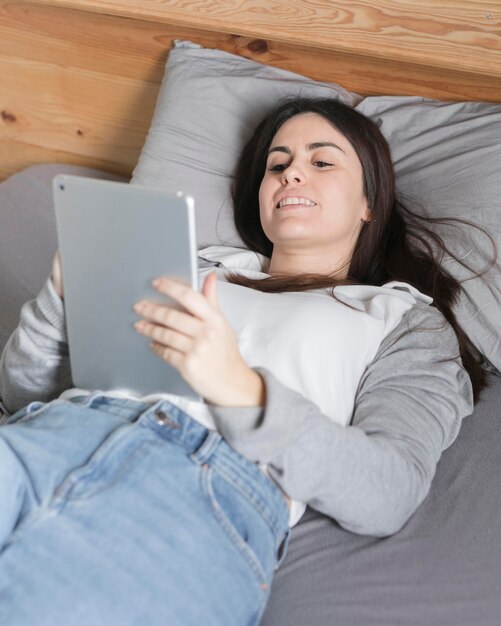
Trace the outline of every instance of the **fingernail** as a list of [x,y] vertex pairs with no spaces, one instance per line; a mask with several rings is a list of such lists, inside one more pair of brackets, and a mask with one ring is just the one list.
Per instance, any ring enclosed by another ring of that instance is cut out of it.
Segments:
[[152,285],[156,288],[158,288],[161,284],[161,279],[157,278],[152,281]]
[[138,312],[142,311],[144,307],[144,303],[141,301],[133,305],[133,309],[137,312]]

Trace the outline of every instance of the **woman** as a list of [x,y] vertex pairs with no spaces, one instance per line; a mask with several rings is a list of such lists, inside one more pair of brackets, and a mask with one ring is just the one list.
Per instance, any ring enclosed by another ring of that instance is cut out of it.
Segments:
[[138,399],[71,389],[64,328],[63,288],[57,258],[50,280],[36,301],[24,307],[20,324],[2,355],[2,399],[11,412],[28,403],[0,432],[3,481],[1,494],[0,616],[4,625],[41,624],[258,624],[264,608],[273,571],[284,552],[289,528],[309,503],[353,532],[385,536],[399,530],[426,495],[441,451],[455,439],[463,417],[472,411],[472,387],[477,394],[482,384],[481,373],[450,309],[460,286],[439,267],[423,237],[432,235],[408,212],[409,231],[394,197],[394,179],[388,147],[376,126],[348,107],[331,100],[296,100],[278,107],[261,123],[245,148],[237,172],[234,192],[236,225],[250,252],[212,248],[202,251],[204,286],[201,294],[164,277],[155,282],[157,289],[182,304],[186,314],[152,302],[136,303],[137,329],[160,357],[174,366],[206,401],[199,404],[166,395]]

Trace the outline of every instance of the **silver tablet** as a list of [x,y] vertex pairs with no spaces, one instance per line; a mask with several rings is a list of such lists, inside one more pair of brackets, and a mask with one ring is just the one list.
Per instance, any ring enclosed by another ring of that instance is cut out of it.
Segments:
[[132,308],[134,303],[145,298],[160,301],[168,301],[153,288],[150,281],[159,276],[175,277],[197,289],[197,262],[194,205],[193,199],[182,194],[173,195],[161,190],[131,184],[58,174],[54,179],[53,186],[57,228],[61,255],[71,368],[74,386],[89,390],[118,390],[140,395],[163,392],[177,394],[193,399],[200,399],[177,371],[153,353],[149,347],[149,340],[135,331],[133,325],[139,318]]

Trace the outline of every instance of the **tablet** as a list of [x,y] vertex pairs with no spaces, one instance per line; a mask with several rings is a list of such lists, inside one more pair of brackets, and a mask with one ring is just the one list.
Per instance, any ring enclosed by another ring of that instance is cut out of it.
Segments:
[[140,318],[133,310],[133,304],[144,298],[168,302],[168,298],[158,293],[151,285],[151,281],[160,276],[174,277],[197,289],[197,261],[194,206],[193,199],[181,193],[173,195],[161,190],[137,185],[69,175],[57,175],[53,181],[53,188],[57,229],[61,258],[70,360],[73,382],[76,387],[88,390],[118,391],[140,396],[159,393],[171,393],[199,400],[198,396],[175,369],[153,353],[149,347],[150,340],[135,331],[133,325]]

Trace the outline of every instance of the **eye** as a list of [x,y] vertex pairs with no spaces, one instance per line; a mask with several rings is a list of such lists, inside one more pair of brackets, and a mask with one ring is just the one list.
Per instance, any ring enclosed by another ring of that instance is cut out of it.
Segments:
[[313,163],[314,166],[320,168],[324,168],[333,166],[333,164],[325,161],[319,160],[315,161]]
[[288,166],[288,164],[284,163],[277,163],[279,164],[275,164],[268,167],[268,170],[272,172],[283,172]]

